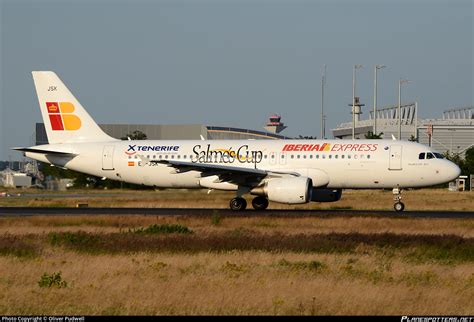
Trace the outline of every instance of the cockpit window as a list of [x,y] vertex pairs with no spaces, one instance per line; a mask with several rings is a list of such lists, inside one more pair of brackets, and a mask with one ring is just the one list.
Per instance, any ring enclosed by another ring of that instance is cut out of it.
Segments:
[[441,154],[436,152],[423,152],[419,154],[419,159],[421,160],[426,158],[427,159],[433,159],[435,158],[442,159],[446,158]]

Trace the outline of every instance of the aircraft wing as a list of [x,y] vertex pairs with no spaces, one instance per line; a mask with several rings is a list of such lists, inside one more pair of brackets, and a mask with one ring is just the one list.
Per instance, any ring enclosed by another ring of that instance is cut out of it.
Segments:
[[190,171],[197,171],[201,172],[201,177],[204,177],[218,175],[220,182],[226,182],[247,185],[258,184],[263,178],[268,177],[297,176],[301,175],[295,172],[271,171],[253,168],[245,168],[202,163],[195,163],[170,160],[151,160],[147,162],[162,164],[172,167],[176,170],[177,173],[182,173]]

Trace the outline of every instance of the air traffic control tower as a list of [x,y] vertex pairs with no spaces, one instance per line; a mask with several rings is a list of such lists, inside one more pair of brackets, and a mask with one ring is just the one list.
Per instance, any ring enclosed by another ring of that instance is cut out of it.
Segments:
[[269,117],[269,120],[264,128],[266,131],[272,133],[277,134],[281,132],[288,127],[281,122],[281,116],[277,114],[275,114]]

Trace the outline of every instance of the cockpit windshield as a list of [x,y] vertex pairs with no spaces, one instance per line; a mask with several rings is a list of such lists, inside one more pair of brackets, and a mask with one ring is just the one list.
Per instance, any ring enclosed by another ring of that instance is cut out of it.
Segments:
[[442,159],[446,158],[441,154],[436,152],[423,152],[419,154],[419,158],[420,160],[425,159],[432,159],[436,158],[438,159]]

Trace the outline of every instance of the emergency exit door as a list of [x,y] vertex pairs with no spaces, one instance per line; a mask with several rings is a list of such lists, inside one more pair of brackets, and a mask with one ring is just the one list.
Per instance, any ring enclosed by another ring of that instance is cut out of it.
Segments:
[[402,170],[402,146],[400,145],[392,145],[390,147],[389,166],[389,170]]
[[102,165],[102,170],[114,170],[113,160],[114,146],[104,146],[103,152]]

